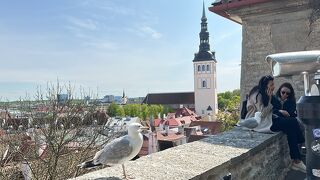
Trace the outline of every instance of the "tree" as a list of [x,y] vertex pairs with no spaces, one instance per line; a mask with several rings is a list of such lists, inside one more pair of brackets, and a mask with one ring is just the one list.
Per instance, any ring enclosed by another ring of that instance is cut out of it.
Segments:
[[[52,85],[48,86],[46,93],[40,91],[35,95],[36,99],[32,101],[28,99],[12,104],[27,118],[16,121],[11,120],[6,122],[6,127],[7,133],[0,137],[0,154],[4,155],[0,171],[0,179],[16,179],[14,175],[19,174],[20,166],[29,171],[29,176],[37,180],[44,180],[67,179],[87,172],[89,171],[79,169],[76,165],[91,158],[95,153],[105,143],[119,135],[114,131],[104,130],[110,127],[106,119],[103,125],[99,126],[97,122],[98,121],[97,108],[94,103],[88,106],[84,100],[78,100],[74,99],[71,86],[67,86],[66,89],[68,95],[68,99],[62,103],[58,101],[57,97],[64,89],[58,84],[56,87]],[[104,136],[99,133],[103,131],[107,132]],[[25,119],[28,124],[24,125]],[[4,156],[6,149],[8,153]],[[40,112],[39,107],[43,107]],[[8,106],[7,109],[12,108]]]
[[237,89],[236,90],[224,92],[225,93],[219,93],[218,96],[218,107],[219,111],[216,117],[219,120],[223,122],[224,126],[224,130],[228,130],[234,127],[234,126],[238,121],[240,118],[240,91],[241,90]]
[[123,117],[125,116],[125,112],[122,106],[118,106],[116,110],[116,116]]
[[140,113],[140,117],[142,120],[146,120],[149,114],[149,110],[148,105],[144,104],[142,105],[141,106]]
[[114,103],[113,101],[108,108],[108,115],[112,117],[115,117],[117,114],[117,110],[119,107],[120,106]]

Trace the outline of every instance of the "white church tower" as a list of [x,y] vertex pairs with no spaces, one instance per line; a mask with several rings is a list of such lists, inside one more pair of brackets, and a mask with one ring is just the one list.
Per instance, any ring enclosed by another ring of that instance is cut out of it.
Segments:
[[198,115],[203,116],[210,115],[214,117],[218,111],[217,95],[216,76],[216,64],[217,62],[215,58],[215,52],[210,50],[209,37],[209,33],[207,27],[207,19],[205,13],[205,8],[203,2],[203,11],[201,21],[201,31],[199,34],[200,39],[199,52],[195,54],[193,62],[194,68],[194,82],[195,104],[195,110]]

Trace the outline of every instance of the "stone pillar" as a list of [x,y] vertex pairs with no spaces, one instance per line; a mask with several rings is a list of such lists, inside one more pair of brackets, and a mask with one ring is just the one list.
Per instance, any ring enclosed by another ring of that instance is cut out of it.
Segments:
[[[259,80],[263,75],[270,74],[269,67],[265,61],[265,57],[269,54],[275,53],[296,51],[313,50],[320,50],[320,14],[319,10],[320,4],[319,0],[271,0],[258,3],[257,2],[250,4],[248,0],[245,0],[237,2],[229,2],[229,6],[222,11],[218,12],[226,12],[224,16],[243,25],[242,34],[243,39],[242,46],[241,75],[241,99],[243,100],[252,87],[257,84]],[[298,99],[303,93],[303,78],[300,76],[292,76],[294,77],[282,78],[276,78],[275,80],[277,89],[282,82],[290,82],[293,86],[296,92],[296,98]],[[239,3],[235,4],[231,5],[231,3]]]

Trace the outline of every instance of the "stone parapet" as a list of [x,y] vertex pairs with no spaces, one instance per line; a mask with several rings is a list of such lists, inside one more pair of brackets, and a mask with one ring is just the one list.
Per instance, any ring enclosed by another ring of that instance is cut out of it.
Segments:
[[[250,138],[249,132],[237,128],[232,129],[232,130],[197,141],[172,148],[143,157],[135,161],[131,161],[125,164],[128,174],[136,179],[146,180],[155,179],[187,179],[200,180],[207,179],[209,180],[224,179],[222,178],[230,173],[233,180],[242,179],[283,179],[289,169],[290,160],[287,145],[286,136],[281,133],[271,134],[253,133],[253,138]],[[82,180],[94,179],[99,180],[115,180],[123,178],[121,164],[115,166],[106,168],[89,173],[73,179]]]

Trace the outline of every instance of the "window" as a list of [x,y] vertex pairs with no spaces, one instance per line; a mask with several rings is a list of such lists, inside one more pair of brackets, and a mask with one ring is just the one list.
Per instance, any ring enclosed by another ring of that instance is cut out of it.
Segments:
[[210,65],[207,65],[207,71],[210,71]]
[[201,71],[201,67],[202,66],[198,65],[198,71]]
[[206,88],[207,87],[207,83],[204,79],[202,82],[202,88]]
[[205,65],[202,65],[202,71],[205,71]]

